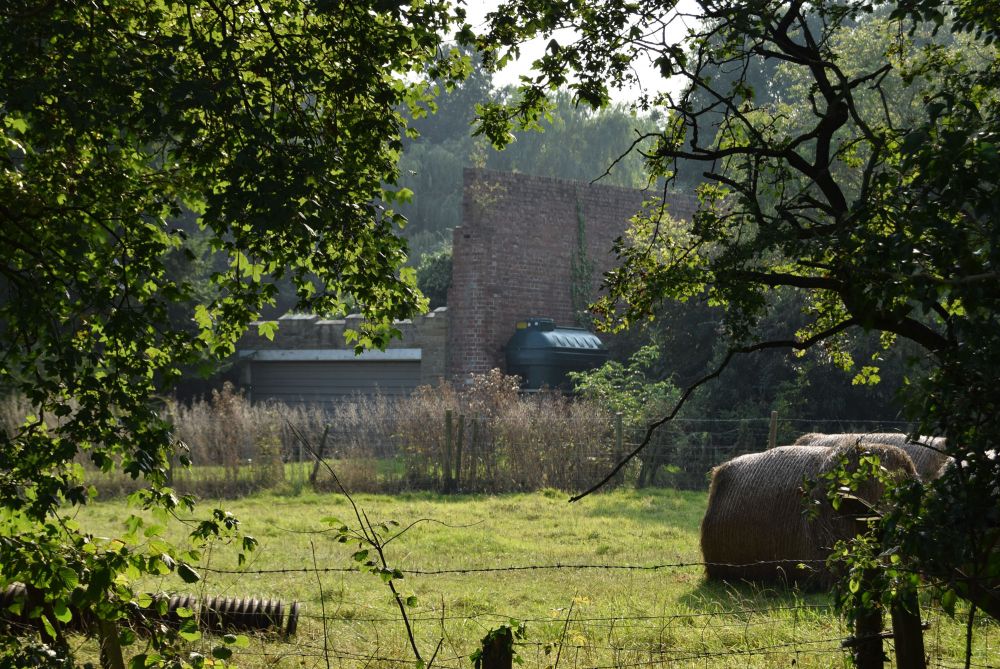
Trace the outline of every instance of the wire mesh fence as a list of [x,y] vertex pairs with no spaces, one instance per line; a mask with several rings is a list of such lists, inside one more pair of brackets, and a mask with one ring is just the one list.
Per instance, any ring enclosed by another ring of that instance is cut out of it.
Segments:
[[[174,484],[180,491],[215,497],[235,497],[270,488],[294,493],[306,488],[329,491],[336,488],[325,467],[318,466],[317,456],[330,465],[347,488],[359,492],[396,492],[410,490],[494,493],[535,490],[547,487],[569,490],[586,488],[601,478],[645,440],[646,427],[623,425],[621,418],[586,403],[536,397],[500,415],[495,412],[464,413],[458,409],[393,409],[391,405],[374,404],[369,413],[353,404],[344,416],[316,407],[247,406],[226,409],[219,415],[180,412],[176,418],[181,447],[177,457],[191,458],[192,467],[175,467]],[[641,453],[609,485],[651,485],[690,489],[707,489],[709,470],[728,459],[767,448],[772,435],[777,444],[789,444],[807,432],[908,432],[914,425],[901,421],[811,420],[780,416],[730,419],[677,418],[656,430]],[[130,491],[136,485],[123,476],[105,476],[93,471],[93,481],[106,495]]]

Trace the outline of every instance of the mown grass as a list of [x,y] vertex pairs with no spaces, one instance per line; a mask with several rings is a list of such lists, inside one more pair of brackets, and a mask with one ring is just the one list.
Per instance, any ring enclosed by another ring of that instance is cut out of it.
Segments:
[[[440,641],[435,667],[470,667],[468,657],[486,632],[513,619],[526,623],[527,636],[517,648],[527,667],[583,667],[790,667],[843,667],[846,657],[838,646],[848,632],[830,605],[829,595],[781,588],[705,582],[699,565],[638,570],[597,568],[520,570],[418,575],[419,571],[563,565],[649,566],[699,563],[698,528],[707,498],[704,492],[658,490],[618,490],[568,504],[566,494],[555,490],[497,496],[449,496],[419,493],[392,496],[358,495],[355,499],[372,521],[389,520],[417,524],[386,546],[388,562],[407,576],[397,583],[404,596],[416,594],[418,603],[408,611],[421,652],[427,661]],[[222,503],[242,519],[244,529],[261,543],[241,573],[219,573],[213,570],[239,571],[234,547],[218,546],[204,555],[201,583],[188,587],[175,576],[136,585],[147,591],[186,592],[208,596],[261,597],[303,602],[299,632],[287,642],[258,639],[239,655],[240,667],[265,667],[392,666],[413,658],[402,620],[387,587],[375,576],[350,570],[356,545],[338,543],[323,518],[332,517],[355,526],[352,508],[342,495],[309,493],[298,496],[263,495]],[[927,651],[938,660],[956,664],[962,657],[964,626],[932,612]],[[119,532],[125,512],[123,502],[106,502],[89,507],[78,519],[99,535]],[[998,627],[981,622],[976,629],[976,654],[981,661],[1000,646]],[[210,639],[195,644],[210,648]]]

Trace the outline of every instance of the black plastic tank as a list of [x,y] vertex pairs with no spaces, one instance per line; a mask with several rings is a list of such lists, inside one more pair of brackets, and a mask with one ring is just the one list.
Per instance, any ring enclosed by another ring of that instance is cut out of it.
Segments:
[[516,323],[516,332],[507,343],[506,352],[507,373],[521,377],[523,390],[537,390],[545,387],[567,391],[572,391],[572,383],[568,377],[568,372],[589,370],[603,365],[608,359],[608,351],[596,335],[582,328],[570,327],[557,327],[551,318],[530,318]]

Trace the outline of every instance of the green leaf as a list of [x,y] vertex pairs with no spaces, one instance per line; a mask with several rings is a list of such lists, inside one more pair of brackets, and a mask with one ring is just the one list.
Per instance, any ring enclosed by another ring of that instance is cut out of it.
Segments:
[[67,567],[59,568],[59,576],[63,583],[67,589],[75,589],[79,584],[79,576],[76,571]]
[[955,608],[958,597],[955,590],[949,588],[944,591],[941,596],[941,604],[942,608],[949,616],[954,617],[955,613]]
[[53,604],[53,614],[58,621],[64,624],[69,623],[73,617],[71,612],[66,603],[62,601],[58,601]]
[[43,627],[47,635],[51,638],[56,638],[57,634],[55,629],[53,625],[46,615],[42,614],[40,617]]
[[196,620],[192,618],[189,618],[183,622],[178,632],[179,636],[188,641],[196,641],[201,638],[201,633],[198,628],[198,624]]
[[213,322],[207,306],[200,304],[195,306],[194,315],[195,322],[202,330],[209,330],[213,327]]
[[184,562],[178,565],[177,570],[178,575],[187,583],[194,583],[200,581],[200,574]]
[[262,321],[258,323],[258,335],[264,337],[270,341],[273,341],[278,328],[278,321]]
[[4,118],[4,124],[17,132],[24,133],[28,127],[27,122],[22,118],[9,115]]
[[212,649],[212,656],[217,659],[222,660],[227,660],[233,656],[233,650],[226,646],[217,646]]

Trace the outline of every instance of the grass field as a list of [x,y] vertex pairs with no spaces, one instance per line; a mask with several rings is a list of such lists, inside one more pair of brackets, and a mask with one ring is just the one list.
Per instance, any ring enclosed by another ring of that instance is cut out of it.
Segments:
[[[407,576],[397,583],[404,596],[418,597],[408,612],[425,662],[438,649],[433,666],[470,667],[469,657],[487,631],[513,619],[526,623],[526,636],[517,647],[526,667],[577,669],[611,667],[841,667],[847,662],[839,642],[850,634],[823,593],[705,582],[699,565],[628,570],[619,567],[699,563],[698,528],[706,500],[706,493],[668,490],[621,490],[568,504],[566,493],[551,491],[501,496],[359,495],[355,498],[373,522],[395,520],[403,526],[420,521],[385,547],[389,563]],[[242,573],[218,573],[238,570],[233,547],[217,546],[204,556],[201,582],[188,587],[175,576],[138,585],[142,590],[191,593],[203,596],[261,597],[303,602],[299,632],[286,642],[257,638],[238,655],[239,667],[391,667],[413,661],[404,625],[387,587],[377,576],[352,570],[354,545],[337,543],[323,519],[330,516],[354,526],[352,509],[343,495],[306,493],[298,496],[264,495],[221,503],[242,518],[245,530],[261,542]],[[965,622],[949,620],[928,605],[923,613],[932,625],[926,634],[927,651],[938,666],[962,666]],[[79,520],[98,534],[115,535],[127,513],[122,502],[104,502],[87,509]],[[1000,628],[982,621],[975,626],[975,664],[994,667],[1000,654]],[[588,565],[612,567],[509,570],[505,567]],[[420,574],[416,571],[499,569],[464,573]],[[206,512],[213,506],[206,500],[199,509]]]

